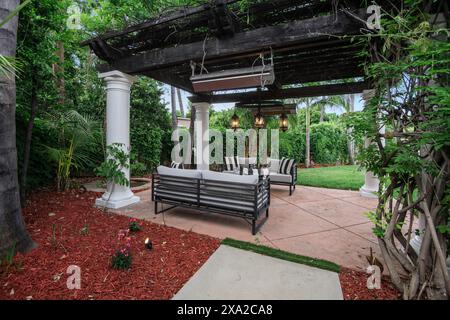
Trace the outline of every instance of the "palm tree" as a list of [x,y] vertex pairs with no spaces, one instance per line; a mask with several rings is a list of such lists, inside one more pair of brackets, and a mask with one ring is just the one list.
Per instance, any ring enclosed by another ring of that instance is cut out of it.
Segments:
[[175,91],[175,87],[171,86],[170,85],[171,99],[171,109],[172,123],[172,127],[174,131],[177,127],[177,122],[176,103]]
[[311,165],[310,129],[311,121],[311,110],[314,108],[319,108],[321,111],[321,121],[323,121],[322,111],[324,115],[326,105],[332,104],[332,97],[309,97],[307,98],[303,98],[290,100],[291,103],[295,103],[298,105],[304,105],[305,109],[305,136],[306,140],[305,145],[305,167],[309,168]]
[[58,142],[58,146],[53,146],[43,145],[43,151],[47,154],[48,158],[56,164],[57,170],[57,186],[59,192],[70,188],[71,178],[74,169],[93,167],[96,161],[95,156],[98,146],[102,144],[103,138],[103,133],[100,122],[95,120],[88,115],[82,115],[73,109],[69,111],[55,114],[49,116],[50,120],[48,124],[55,132],[59,132]]
[[0,76],[0,191],[0,258],[11,249],[26,252],[36,246],[26,230],[21,210],[17,169],[16,128],[15,123],[16,91],[14,71],[14,65],[12,64],[5,69],[4,60],[13,61],[16,55],[18,19],[16,13],[26,2],[19,8],[19,0],[10,0],[6,1],[0,1],[0,39],[0,57],[2,57],[2,66]]
[[185,114],[184,107],[181,94],[181,90],[178,88],[176,88],[176,89],[178,100],[181,116],[181,117],[185,117]]

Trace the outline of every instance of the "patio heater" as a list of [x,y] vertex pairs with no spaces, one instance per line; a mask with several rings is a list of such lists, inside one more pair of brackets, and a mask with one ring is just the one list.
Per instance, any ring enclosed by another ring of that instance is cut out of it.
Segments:
[[[271,85],[275,82],[275,77],[273,59],[273,53],[271,53],[270,64],[265,65],[265,59],[263,54],[260,54],[251,67],[208,72],[204,65],[204,61],[200,64],[191,61],[192,74],[190,78],[195,93],[196,92],[206,92],[228,90],[261,87],[263,88],[267,85]],[[254,65],[257,59],[261,59],[263,65],[257,66]],[[200,73],[196,74],[196,69],[198,64],[200,68]]]

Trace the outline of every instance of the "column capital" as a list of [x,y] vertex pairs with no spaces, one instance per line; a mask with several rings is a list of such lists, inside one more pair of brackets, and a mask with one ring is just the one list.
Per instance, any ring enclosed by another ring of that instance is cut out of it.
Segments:
[[104,79],[107,84],[108,88],[108,89],[113,88],[129,90],[129,89],[134,82],[135,82],[136,78],[135,76],[132,76],[117,70],[112,70],[114,71],[103,72],[105,73],[99,73],[98,77],[101,79]]
[[206,102],[194,102],[196,103],[192,103],[192,105],[196,110],[196,112],[209,112],[210,103]]

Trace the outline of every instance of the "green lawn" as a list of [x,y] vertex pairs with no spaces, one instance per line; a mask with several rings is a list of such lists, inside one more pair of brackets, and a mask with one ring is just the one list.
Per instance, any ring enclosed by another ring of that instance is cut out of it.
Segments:
[[364,183],[364,173],[358,170],[358,166],[335,166],[333,167],[328,167],[305,169],[298,169],[297,180],[297,184],[302,185],[335,189],[358,190]]

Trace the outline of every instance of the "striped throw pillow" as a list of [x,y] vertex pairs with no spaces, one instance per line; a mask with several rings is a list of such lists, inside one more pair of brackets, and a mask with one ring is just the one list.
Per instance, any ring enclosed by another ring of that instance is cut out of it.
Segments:
[[172,161],[171,166],[171,168],[180,169],[184,168],[182,167],[184,166],[180,163],[178,163],[174,161]]
[[280,162],[279,171],[280,174],[290,174],[292,167],[294,163],[294,159],[288,159],[283,157]]
[[232,171],[236,168],[239,168],[239,165],[237,161],[237,157],[225,157],[225,162],[227,169],[227,171]]

